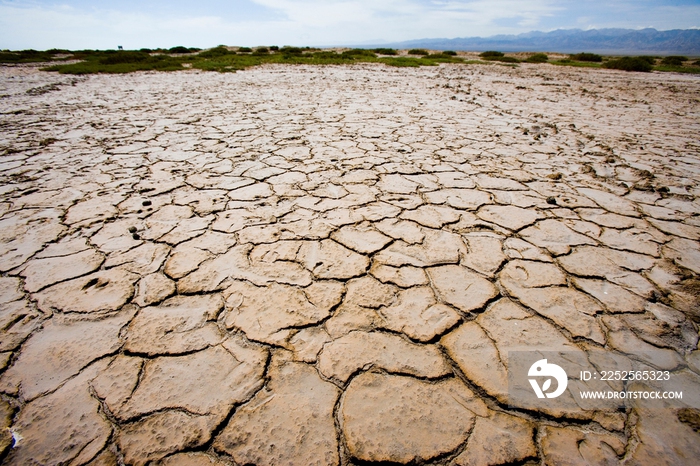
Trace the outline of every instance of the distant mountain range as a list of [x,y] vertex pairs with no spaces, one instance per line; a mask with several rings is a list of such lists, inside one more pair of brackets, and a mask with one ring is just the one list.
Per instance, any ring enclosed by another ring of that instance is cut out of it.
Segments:
[[638,30],[628,29],[593,29],[589,30],[571,29],[561,29],[549,32],[534,31],[517,35],[499,35],[488,37],[470,37],[450,39],[423,39],[387,44],[377,44],[377,47],[410,48],[425,48],[443,50],[463,50],[474,51],[497,50],[506,52],[535,51],[563,52],[567,53],[584,52],[611,54],[667,54],[700,55],[700,29],[671,30],[661,31],[651,28]]

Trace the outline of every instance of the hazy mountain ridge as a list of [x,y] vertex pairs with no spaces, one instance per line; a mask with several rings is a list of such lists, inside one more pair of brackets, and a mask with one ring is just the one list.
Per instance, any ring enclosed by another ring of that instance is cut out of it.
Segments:
[[700,29],[683,29],[660,31],[650,28],[638,30],[626,29],[593,29],[589,30],[571,29],[562,29],[549,32],[533,31],[517,35],[499,35],[488,37],[469,37],[450,39],[443,38],[435,39],[421,39],[381,45],[399,48],[420,48],[482,51],[493,49],[504,51],[542,51],[616,53],[646,53],[700,55]]

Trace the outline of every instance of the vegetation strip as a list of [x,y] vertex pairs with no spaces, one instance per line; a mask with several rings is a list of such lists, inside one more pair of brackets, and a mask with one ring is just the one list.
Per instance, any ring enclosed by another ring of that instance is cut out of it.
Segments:
[[0,63],[55,63],[41,69],[47,71],[56,71],[63,74],[126,73],[137,71],[174,71],[192,68],[206,71],[233,72],[267,63],[330,65],[357,63],[383,63],[390,66],[403,67],[435,66],[441,63],[478,64],[496,62],[512,65],[520,63],[550,63],[554,65],[616,69],[628,71],[657,71],[691,73],[700,73],[700,60],[693,61],[683,56],[604,57],[593,53],[578,53],[559,60],[551,60],[546,53],[534,53],[523,60],[499,51],[487,51],[479,54],[479,60],[470,60],[452,50],[433,52],[423,49],[410,49],[402,56],[399,51],[389,48],[333,50],[304,47],[229,47],[221,45],[207,50],[177,46],[169,49],[111,50],[91,50],[73,51],[58,49],[43,51],[29,50],[0,52]]

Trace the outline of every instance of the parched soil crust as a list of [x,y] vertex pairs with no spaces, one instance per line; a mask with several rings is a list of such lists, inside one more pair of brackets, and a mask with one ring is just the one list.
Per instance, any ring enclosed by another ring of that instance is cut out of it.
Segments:
[[[699,458],[700,354],[697,349],[700,314],[700,79],[692,76],[554,67],[550,65],[447,65],[409,69],[367,64],[350,66],[267,66],[226,74],[193,71],[68,77],[26,66],[0,67],[0,462],[10,465],[45,464],[135,465],[325,464],[691,464]],[[636,401],[622,409],[520,405],[508,390],[509,350],[564,350],[588,359],[627,356],[640,367],[669,372],[684,398],[657,408]]]

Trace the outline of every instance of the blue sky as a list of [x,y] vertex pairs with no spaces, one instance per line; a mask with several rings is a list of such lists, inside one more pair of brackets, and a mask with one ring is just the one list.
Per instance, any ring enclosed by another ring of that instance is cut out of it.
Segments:
[[391,42],[424,38],[447,38],[521,33],[536,30],[548,31],[560,28],[603,28],[607,27],[673,29],[700,28],[700,0],[669,1],[665,0],[441,0],[200,0],[196,1],[174,0],[0,0],[0,49],[95,48],[115,48],[119,44],[126,48],[186,46],[209,47],[220,44],[249,46],[264,45],[334,45]]

